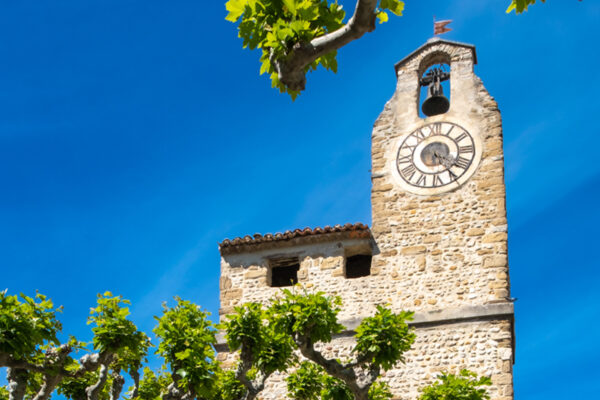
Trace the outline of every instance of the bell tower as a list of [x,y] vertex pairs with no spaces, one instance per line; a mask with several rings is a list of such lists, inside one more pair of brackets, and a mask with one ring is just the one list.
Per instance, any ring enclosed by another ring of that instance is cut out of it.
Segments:
[[[312,291],[320,291],[341,297],[343,306],[338,318],[347,329],[326,346],[328,357],[350,357],[355,344],[353,331],[365,317],[373,315],[377,305],[387,305],[395,311],[415,310],[416,341],[405,357],[406,362],[386,372],[381,378],[389,384],[395,400],[413,400],[419,397],[419,390],[433,381],[439,372],[457,373],[463,368],[490,377],[493,383],[489,390],[492,400],[512,400],[512,367],[514,359],[513,307],[510,297],[507,256],[507,233],[501,117],[497,105],[474,72],[476,57],[475,46],[436,39],[427,42],[396,65],[397,81],[396,91],[375,123],[372,134],[372,228],[360,223],[299,229],[273,234],[257,234],[225,240],[219,244],[221,256],[221,317],[231,313],[235,306],[251,301],[267,304],[285,287],[298,283]],[[269,400],[288,398],[282,375],[268,379],[262,398]],[[222,339],[216,346],[222,366],[235,368],[236,360]]]
[[[501,116],[497,104],[474,73],[476,58],[475,46],[434,38],[396,64],[397,84],[395,93],[375,123],[372,135],[372,233],[376,249],[373,253],[373,267],[394,289],[390,298],[393,308],[414,310],[416,314],[417,340],[405,367],[400,369],[397,376],[398,393],[418,393],[413,385],[418,385],[437,371],[469,369],[492,378],[491,399],[512,400],[512,365],[514,360],[513,306],[510,296],[507,254],[507,232]],[[439,92],[442,79],[450,82],[449,101]],[[419,112],[422,86],[428,86],[423,112]]]

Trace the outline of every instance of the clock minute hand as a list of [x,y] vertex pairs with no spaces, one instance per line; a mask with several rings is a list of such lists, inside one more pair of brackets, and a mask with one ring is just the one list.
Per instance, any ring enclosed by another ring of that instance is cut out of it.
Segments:
[[457,160],[453,157],[448,157],[438,154],[440,153],[434,152],[434,156],[440,161],[443,166],[449,169],[450,168],[455,164],[455,160]]

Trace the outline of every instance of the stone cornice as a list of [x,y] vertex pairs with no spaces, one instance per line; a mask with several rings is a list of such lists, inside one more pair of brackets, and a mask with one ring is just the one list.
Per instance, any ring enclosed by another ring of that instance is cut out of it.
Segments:
[[[502,302],[483,305],[471,305],[453,309],[435,310],[415,313],[414,319],[408,323],[416,328],[477,321],[483,320],[506,319],[514,319],[514,307],[513,303]],[[353,333],[356,328],[360,325],[362,318],[352,318],[354,319],[343,320],[339,322],[347,328],[335,337],[347,336]],[[220,352],[227,351],[227,346],[224,335],[220,332],[217,336],[216,350]]]

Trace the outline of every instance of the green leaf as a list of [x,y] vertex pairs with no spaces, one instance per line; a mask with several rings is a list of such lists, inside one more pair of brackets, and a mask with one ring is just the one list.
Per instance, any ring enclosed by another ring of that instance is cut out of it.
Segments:
[[383,11],[379,11],[376,15],[380,24],[388,21],[389,19],[389,17],[387,13]]
[[[510,13],[514,10],[517,14],[521,14],[527,10],[529,6],[535,4],[536,0],[512,0],[506,11],[506,13]],[[541,2],[545,2],[545,0],[541,0]]]
[[380,3],[380,8],[385,10],[386,9],[398,16],[401,16],[404,8],[404,2],[403,2],[399,0],[381,0]]
[[294,16],[296,16],[296,1],[294,0],[282,0],[284,4],[290,13]]
[[244,12],[245,7],[249,0],[229,0],[225,5],[227,10],[229,12],[225,19],[231,22],[236,22]]
[[297,16],[302,20],[307,21],[312,21],[316,20],[319,16],[319,9],[318,4],[310,0],[304,0],[299,4],[298,4],[296,8],[297,12]]

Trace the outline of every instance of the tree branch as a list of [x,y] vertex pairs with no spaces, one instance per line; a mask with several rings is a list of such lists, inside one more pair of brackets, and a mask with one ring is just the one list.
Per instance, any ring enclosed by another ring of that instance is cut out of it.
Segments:
[[178,400],[182,398],[182,394],[180,390],[177,387],[176,383],[172,381],[167,388],[167,392],[163,394],[162,399],[165,400]]
[[247,374],[252,367],[254,360],[252,352],[247,345],[243,344],[240,353],[240,361],[234,377],[246,388],[246,393],[242,400],[254,400],[264,388],[266,381],[271,374],[262,370],[258,372],[256,378],[253,380],[248,379]]
[[58,384],[59,384],[65,376],[64,365],[68,355],[72,350],[71,346],[65,344],[57,348],[50,348],[46,351],[45,356],[43,380],[43,384],[33,400],[48,400]]
[[246,389],[246,393],[243,400],[253,400],[257,396],[258,392],[255,387],[253,383],[247,376],[248,371],[251,369],[253,361],[253,356],[251,352],[246,345],[242,344],[240,354],[240,361],[237,369],[235,373],[235,378],[240,382],[241,382]]
[[125,380],[118,370],[114,370],[111,375],[113,378],[112,386],[110,392],[110,400],[118,400],[121,392],[125,383]]
[[271,62],[278,73],[279,80],[292,90],[304,90],[306,81],[305,72],[306,67],[318,58],[332,51],[339,49],[350,42],[359,38],[365,33],[375,30],[375,25],[377,0],[357,0],[355,10],[353,15],[349,20],[347,24],[333,32],[327,34],[314,39],[309,43],[297,43],[294,47],[290,55],[284,60],[280,60],[272,59]]
[[195,394],[190,392],[183,392],[179,387],[179,382],[181,378],[177,372],[182,366],[178,363],[172,363],[171,366],[171,377],[173,381],[167,388],[166,393],[162,396],[163,400],[182,400],[193,399],[195,396]]
[[9,400],[22,400],[24,395],[27,382],[27,371],[34,372],[43,374],[43,382],[39,391],[32,400],[48,400],[55,389],[64,377],[79,378],[85,373],[94,371],[101,365],[100,378],[95,384],[85,389],[88,396],[88,400],[97,400],[97,396],[104,385],[108,376],[108,365],[112,361],[113,355],[110,353],[100,353],[88,354],[80,358],[80,367],[76,372],[65,370],[64,365],[68,355],[72,350],[71,346],[64,344],[57,348],[50,348],[46,351],[43,365],[39,365],[31,363],[25,360],[14,360],[9,353],[0,353],[0,367],[8,367],[7,379],[9,380],[9,392],[13,393]]
[[376,381],[380,374],[380,367],[376,366],[371,366],[367,371],[367,373],[362,374],[357,381],[357,383],[361,390],[367,393],[374,382]]
[[102,361],[99,353],[94,353],[92,354],[87,354],[81,357],[79,361],[80,365],[79,369],[72,376],[76,378],[83,376],[84,372],[91,372],[96,370]]
[[318,351],[314,347],[314,345],[309,337],[296,335],[295,340],[303,356],[314,362],[324,368],[328,374],[345,382],[346,384],[355,396],[356,400],[367,400],[366,394],[358,384],[356,372],[353,368],[347,368],[336,360],[334,359],[327,359]]
[[16,369],[22,369],[34,372],[43,373],[45,372],[45,367],[37,365],[24,360],[14,360],[9,354],[2,353],[0,356],[0,367],[6,367]]
[[113,353],[102,353],[99,357],[100,363],[99,374],[98,379],[96,383],[86,388],[85,391],[87,395],[87,400],[98,400],[99,395],[106,382],[108,378],[109,367],[108,366],[112,361],[113,357]]
[[131,393],[131,398],[134,399],[138,396],[139,388],[140,374],[138,369],[134,369],[129,372],[130,376],[131,376],[134,383],[133,389]]
[[295,341],[303,356],[324,368],[328,374],[345,382],[357,400],[368,400],[368,392],[371,386],[380,375],[380,368],[372,365],[365,373],[360,370],[358,375],[354,367],[363,365],[369,358],[367,355],[360,357],[356,360],[346,364],[342,364],[334,359],[328,359],[323,356],[322,353],[316,350],[311,340],[306,336],[296,335]]

